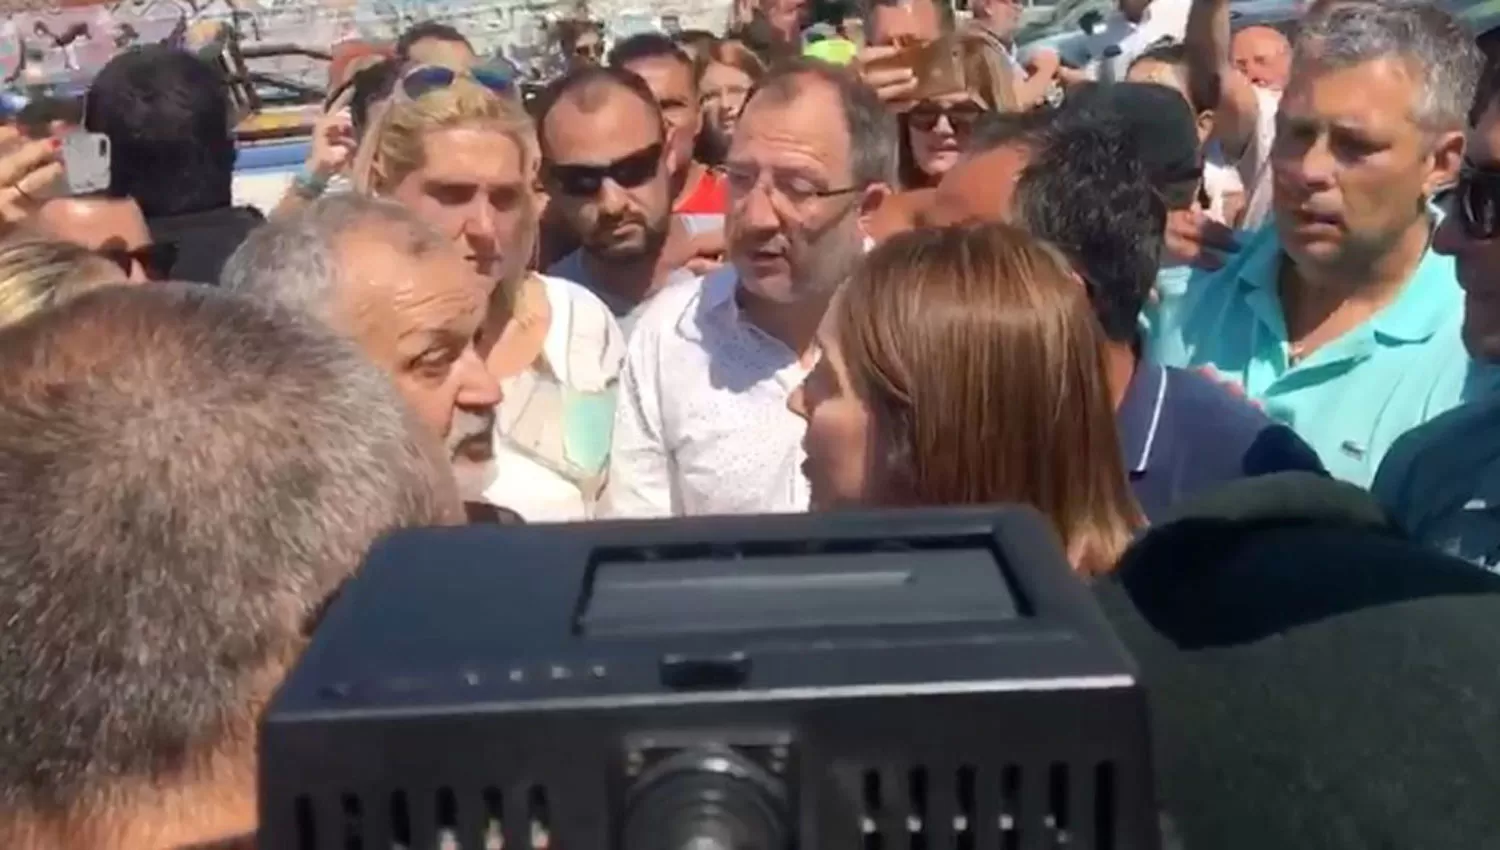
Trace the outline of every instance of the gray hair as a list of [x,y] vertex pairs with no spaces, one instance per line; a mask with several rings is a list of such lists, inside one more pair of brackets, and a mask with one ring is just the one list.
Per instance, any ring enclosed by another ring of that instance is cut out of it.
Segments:
[[379,535],[399,527],[447,523],[459,512],[457,496],[435,439],[406,411],[390,381],[349,343],[309,317],[202,286],[157,283],[149,287],[107,287],[81,295],[0,333],[0,515],[0,754],[0,846],[29,846],[26,831],[40,823],[82,836],[136,807],[165,807],[172,789],[227,776],[206,773],[215,762],[248,769],[258,708],[303,647],[319,613]]
[[355,193],[342,193],[321,198],[289,216],[273,220],[253,231],[226,262],[220,281],[223,288],[308,313],[336,327],[341,325],[338,314],[342,287],[340,245],[347,235],[369,228],[383,228],[396,238],[406,240],[406,249],[412,256],[421,256],[446,244],[439,233],[398,202]]
[[765,99],[780,105],[790,103],[805,92],[811,79],[832,87],[839,101],[849,139],[851,180],[861,187],[879,183],[895,186],[898,182],[897,122],[873,90],[847,69],[814,59],[795,58],[775,66],[758,83],[746,100],[745,109],[755,100]]
[[1303,21],[1295,46],[1294,67],[1341,69],[1387,57],[1405,60],[1420,89],[1419,101],[1413,105],[1413,119],[1428,130],[1443,131],[1464,130],[1484,61],[1473,36],[1461,22],[1429,0],[1388,0],[1384,2],[1335,2],[1319,8]]

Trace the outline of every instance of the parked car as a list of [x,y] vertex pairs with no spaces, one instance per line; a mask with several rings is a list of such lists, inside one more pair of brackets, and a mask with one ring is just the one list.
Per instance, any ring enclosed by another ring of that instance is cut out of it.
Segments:
[[[1118,11],[1115,0],[1063,0],[1053,8],[1051,13],[1023,27],[1017,38],[1021,59],[1041,46],[1056,50],[1066,65],[1084,69],[1106,56],[1131,30]],[[1307,0],[1231,0],[1231,26],[1236,29],[1254,25],[1274,26],[1292,36]],[[1479,37],[1500,28],[1500,0],[1441,0],[1443,6],[1467,22]]]

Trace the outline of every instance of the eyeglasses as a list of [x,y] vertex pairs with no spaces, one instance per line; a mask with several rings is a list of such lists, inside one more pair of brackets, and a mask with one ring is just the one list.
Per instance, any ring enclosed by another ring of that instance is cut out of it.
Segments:
[[94,253],[118,266],[127,277],[138,265],[148,280],[156,281],[168,279],[178,257],[178,248],[175,243],[165,242],[145,245],[134,249],[107,247],[95,249]]
[[[865,188],[862,184],[835,188],[825,188],[817,185],[807,177],[767,171],[768,195],[773,203],[780,203],[784,209],[798,210],[814,199],[834,197],[858,192]],[[762,171],[754,166],[727,164],[719,169],[731,196],[736,200],[745,198],[760,184]]]
[[580,58],[592,60],[596,60],[603,56],[603,44],[598,42],[582,44],[576,45],[573,50],[574,55]]
[[592,197],[598,194],[607,178],[626,190],[639,187],[656,176],[661,166],[664,144],[658,142],[603,165],[558,163],[548,163],[547,172],[551,179],[564,194],[576,197]]
[[1482,241],[1493,239],[1500,235],[1500,168],[1487,167],[1465,162],[1461,170],[1459,180],[1453,191],[1452,214],[1459,215],[1459,221],[1465,233],[1472,239]]
[[429,93],[449,88],[460,78],[470,79],[496,94],[509,95],[515,90],[515,84],[513,76],[492,68],[481,66],[462,71],[434,65],[417,67],[402,77],[400,90],[409,99],[414,101]]
[[931,102],[923,102],[916,105],[907,113],[907,120],[911,127],[922,132],[930,132],[935,129],[941,118],[946,117],[955,134],[965,134],[971,131],[979,119],[985,115],[986,110],[971,100],[945,107]]

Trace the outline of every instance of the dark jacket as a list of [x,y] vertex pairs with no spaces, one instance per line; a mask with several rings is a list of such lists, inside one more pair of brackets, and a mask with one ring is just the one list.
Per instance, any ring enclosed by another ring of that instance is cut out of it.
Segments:
[[1168,519],[1148,533],[1095,590],[1107,616],[1139,664],[1150,702],[1160,800],[1183,850],[1369,850],[1373,848],[1500,848],[1500,815],[1494,800],[1500,776],[1500,682],[1495,655],[1500,642],[1500,576],[1407,543],[1388,527],[1367,494],[1350,485],[1301,472],[1244,480]]
[[177,259],[170,272],[170,279],[217,286],[225,262],[250,232],[264,221],[263,215],[255,207],[225,207],[208,211],[150,218],[147,222],[154,242],[174,242],[177,248]]

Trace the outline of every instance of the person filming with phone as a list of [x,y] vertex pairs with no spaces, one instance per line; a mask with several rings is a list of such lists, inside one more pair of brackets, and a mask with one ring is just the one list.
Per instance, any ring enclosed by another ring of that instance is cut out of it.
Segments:
[[889,108],[904,111],[916,102],[919,86],[913,53],[914,48],[931,43],[954,29],[953,9],[941,0],[866,0],[864,11],[865,44],[856,55],[854,66],[863,80]]

